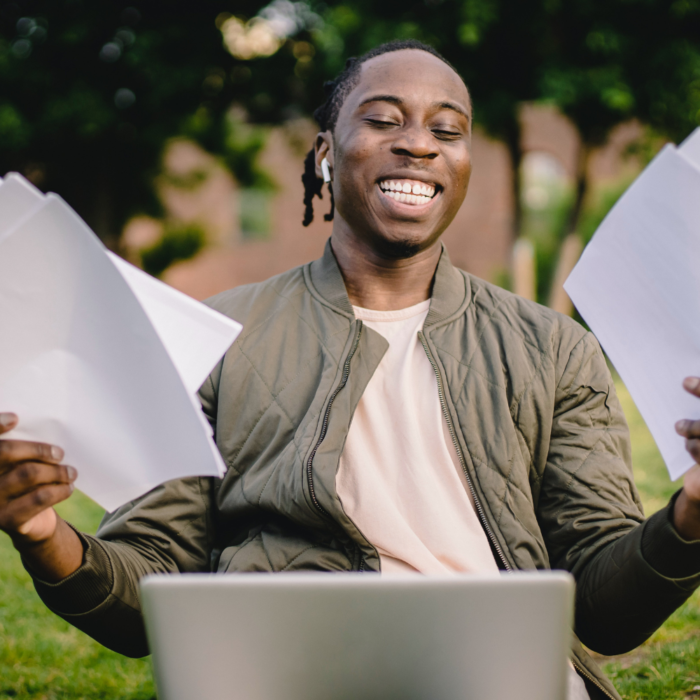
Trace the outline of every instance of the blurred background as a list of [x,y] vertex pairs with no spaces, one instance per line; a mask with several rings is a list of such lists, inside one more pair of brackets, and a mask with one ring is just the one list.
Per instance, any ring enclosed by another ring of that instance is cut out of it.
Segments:
[[[444,238],[455,265],[565,313],[574,313],[561,286],[588,239],[619,196],[666,141],[682,141],[700,122],[700,0],[486,0],[348,1],[154,0],[0,0],[0,174],[17,170],[43,190],[60,193],[112,250],[199,300],[236,285],[258,281],[319,256],[332,227],[322,219],[329,206],[328,197],[315,202],[316,221],[303,229],[302,161],[317,131],[310,115],[323,101],[323,82],[336,76],[347,59],[392,38],[416,38],[434,45],[460,71],[472,93],[476,124],[473,143],[474,171],[467,199]],[[155,694],[149,660],[128,660],[101,647],[45,610],[8,539],[0,536],[0,698],[150,700]],[[618,659],[601,659],[626,700],[700,698],[700,598],[696,594],[641,648]],[[635,477],[648,515],[664,506],[680,484],[672,484],[653,441],[624,386],[615,379],[631,431]],[[103,511],[77,492],[59,510],[80,529],[94,533]]]
[[475,107],[474,174],[466,202],[444,237],[454,262],[468,271],[567,313],[573,311],[560,286],[596,227],[619,195],[666,140],[681,141],[700,121],[700,2],[696,0],[427,0],[412,2],[351,0],[347,2],[222,0],[125,2],[105,0],[2,0],[0,8],[0,172],[19,171],[42,189],[60,193],[112,250],[200,300],[237,284],[257,281],[319,256],[332,226],[321,219],[328,202],[316,202],[317,218],[309,229],[302,228],[302,162],[317,130],[309,115],[323,100],[322,84],[342,70],[345,59],[392,38],[416,38],[434,45],[457,67],[471,90]]

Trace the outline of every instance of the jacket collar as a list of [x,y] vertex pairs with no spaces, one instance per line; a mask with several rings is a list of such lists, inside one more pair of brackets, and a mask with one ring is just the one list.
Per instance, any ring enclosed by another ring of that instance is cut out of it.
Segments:
[[[435,274],[429,312],[425,324],[426,329],[461,314],[468,305],[471,297],[471,290],[468,276],[451,264],[446,248],[443,243],[442,251]],[[342,275],[328,238],[323,256],[309,265],[310,287],[325,303],[344,315],[354,317],[352,306],[348,297]]]

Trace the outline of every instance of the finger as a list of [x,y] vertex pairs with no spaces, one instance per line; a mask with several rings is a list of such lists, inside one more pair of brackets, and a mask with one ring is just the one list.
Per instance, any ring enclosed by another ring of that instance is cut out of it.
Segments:
[[73,467],[66,465],[52,465],[35,462],[23,462],[11,470],[0,476],[0,501],[17,498],[43,485],[55,483],[60,484],[72,483],[77,476],[77,472]]
[[696,438],[686,439],[686,449],[694,459],[696,463],[700,463],[700,439]]
[[0,473],[12,468],[19,462],[26,461],[36,461],[45,462],[51,464],[57,464],[63,459],[64,453],[62,449],[54,445],[36,442],[11,440],[0,440]]
[[18,422],[18,418],[16,414],[5,412],[0,412],[0,434],[8,432],[16,426]]
[[0,528],[10,534],[18,532],[22,525],[43,511],[68,498],[74,490],[73,484],[51,484],[42,486],[35,490],[23,496],[12,501],[0,511]]
[[700,437],[700,420],[680,420],[675,425],[676,432],[686,438],[696,438]]
[[696,396],[700,397],[700,378],[696,377],[686,377],[683,382],[683,388],[690,393]]

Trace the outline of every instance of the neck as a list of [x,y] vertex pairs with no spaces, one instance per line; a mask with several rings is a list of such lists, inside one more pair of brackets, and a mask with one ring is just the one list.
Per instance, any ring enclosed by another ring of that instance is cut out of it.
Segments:
[[436,242],[428,248],[407,259],[390,259],[383,257],[363,241],[352,235],[342,235],[335,229],[330,241],[343,277],[350,302],[355,306],[382,311],[398,310],[412,306],[430,298],[433,278],[442,250],[440,242]]

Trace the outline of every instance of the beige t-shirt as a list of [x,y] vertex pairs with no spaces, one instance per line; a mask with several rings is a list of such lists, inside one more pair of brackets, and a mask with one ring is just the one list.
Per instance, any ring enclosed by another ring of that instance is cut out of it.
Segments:
[[337,491],[345,511],[380,555],[382,573],[418,572],[428,574],[455,572],[497,572],[498,568],[473,506],[464,474],[448,431],[439,400],[436,376],[418,337],[429,310],[430,300],[396,311],[376,311],[354,307],[355,316],[387,339],[389,347],[360,400],[349,431],[337,475]]

